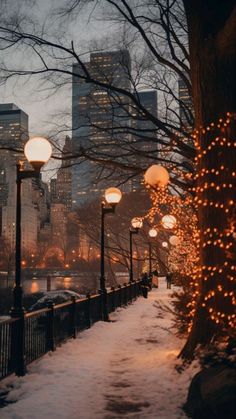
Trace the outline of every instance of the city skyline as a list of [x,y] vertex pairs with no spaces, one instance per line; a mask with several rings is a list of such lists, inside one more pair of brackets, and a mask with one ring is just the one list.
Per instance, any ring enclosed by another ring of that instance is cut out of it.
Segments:
[[[47,135],[56,129],[52,120],[59,124],[63,115],[67,114],[66,124],[71,127],[71,101],[72,87],[69,79],[66,85],[61,87],[58,92],[50,93],[51,86],[48,81],[42,86],[42,80],[36,76],[30,79],[20,76],[8,79],[7,83],[0,83],[0,91],[1,103],[14,103],[22,110],[29,115],[29,132],[30,136],[39,135]],[[31,10],[25,4],[19,5],[13,4],[11,6],[13,10],[18,7],[25,17],[30,16],[38,22],[42,20],[48,29],[47,31],[64,37],[67,43],[72,39],[79,39],[84,46],[89,45],[94,39],[98,40],[104,38],[108,32],[113,33],[109,23],[104,21],[99,21],[93,22],[89,19],[90,9],[85,10],[81,13],[80,24],[76,26],[69,22],[66,32],[63,26],[59,26],[53,13],[55,4],[58,8],[63,5],[63,0],[41,0],[34,3]],[[5,58],[9,61],[11,67],[19,66],[20,61],[20,56],[16,53],[13,58],[11,54]],[[29,51],[25,51],[25,55],[30,62],[33,60],[32,55]],[[4,18],[4,4],[2,10]],[[8,13],[6,3],[6,14]]]

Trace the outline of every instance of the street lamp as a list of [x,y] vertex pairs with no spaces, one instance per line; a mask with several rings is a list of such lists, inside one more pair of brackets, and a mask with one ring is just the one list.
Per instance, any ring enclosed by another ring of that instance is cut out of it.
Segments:
[[164,248],[168,248],[168,242],[164,241],[162,243],[162,247]]
[[169,239],[170,244],[173,246],[177,246],[180,242],[180,238],[177,236],[176,235],[172,235]]
[[52,148],[48,140],[44,138],[40,137],[34,137],[28,141],[25,145],[24,152],[27,159],[31,164],[34,170],[26,170],[22,169],[21,163],[16,165],[16,182],[17,186],[16,203],[16,232],[15,241],[16,239],[15,248],[15,283],[13,293],[14,302],[11,311],[11,317],[19,317],[24,314],[24,310],[22,302],[22,298],[21,271],[21,183],[23,179],[30,178],[39,178],[40,174],[40,170],[43,165],[50,159],[52,152]]
[[167,229],[173,229],[176,225],[177,221],[175,217],[172,215],[168,215],[170,214],[163,216],[161,222],[164,228]]
[[150,185],[154,187],[166,187],[169,181],[169,174],[168,172],[163,166],[159,165],[151,165],[146,171],[144,175],[145,182]]
[[[105,284],[105,227],[104,229],[105,214],[110,213],[114,213],[116,205],[120,202],[122,195],[121,191],[117,188],[112,187],[105,190],[105,198],[106,202],[102,202],[101,207],[101,235],[100,264],[101,262],[100,269],[100,287],[102,302],[102,319],[105,321],[109,321],[108,311],[107,304],[107,292]],[[105,207],[106,203],[110,206]]]
[[[149,277],[151,277],[152,273],[152,244],[150,239],[149,244]],[[156,237],[157,235],[157,230],[153,228],[151,229],[150,229],[148,234],[151,239]]]
[[133,234],[137,234],[139,233],[139,229],[142,227],[143,223],[142,219],[138,217],[136,217],[131,220],[131,226],[132,226],[129,230],[130,248],[130,282],[133,282],[133,257],[132,242],[132,238]]

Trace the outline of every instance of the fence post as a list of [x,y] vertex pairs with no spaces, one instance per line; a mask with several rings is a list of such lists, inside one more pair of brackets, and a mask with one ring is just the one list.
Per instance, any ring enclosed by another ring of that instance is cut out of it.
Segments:
[[118,288],[118,293],[119,301],[118,306],[121,307],[122,305],[122,293],[121,286],[119,283]]
[[47,313],[47,350],[50,351],[55,351],[56,349],[54,331],[54,306],[55,304],[51,301],[49,301],[47,305],[48,309],[49,309]]
[[127,288],[127,285],[128,284],[124,283],[124,305],[127,306],[128,304]]
[[134,282],[134,295],[135,301],[137,299],[138,295],[138,290],[137,286],[138,288],[137,281],[136,279]]
[[129,305],[130,301],[130,289],[129,284],[126,283],[126,305]]
[[23,311],[17,320],[13,323],[12,335],[11,344],[12,347],[11,354],[12,357],[11,362],[15,371],[16,376],[24,376],[26,372],[26,368],[25,347],[25,315]]
[[126,300],[128,306],[130,303],[131,298],[130,291],[131,293],[130,283],[126,284]]
[[134,295],[133,291],[134,287],[134,281],[133,281],[129,284],[130,286],[130,294],[129,292],[130,298],[130,302],[131,304],[134,298]]
[[71,311],[72,327],[72,336],[75,340],[76,338],[77,333],[76,320],[77,319],[76,312],[76,297],[74,296],[71,297],[72,305],[72,309],[71,307],[72,313]]
[[142,296],[143,296],[142,289],[142,282],[140,279],[139,284],[139,295]]
[[91,308],[91,297],[89,292],[86,296],[87,300],[86,309],[86,323],[88,328],[92,327],[91,326],[91,316],[90,312]]
[[137,282],[138,281],[134,280],[133,285],[133,297],[135,301],[137,298]]
[[123,283],[120,290],[121,298],[121,307],[124,306],[124,285]]
[[134,297],[133,294],[134,280],[133,281],[129,283],[129,298],[131,304],[132,302]]
[[104,319],[103,318],[103,294],[101,289],[100,288],[98,292],[100,295],[100,320]]
[[115,311],[116,306],[115,305],[115,288],[113,285],[111,288],[112,293],[111,294],[111,298],[112,302],[111,305],[112,311]]

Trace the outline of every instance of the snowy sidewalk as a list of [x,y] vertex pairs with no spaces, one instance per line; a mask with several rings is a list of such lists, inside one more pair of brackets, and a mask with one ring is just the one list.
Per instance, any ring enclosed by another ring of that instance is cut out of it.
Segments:
[[111,316],[113,322],[108,323],[98,322],[90,329],[81,333],[76,340],[69,341],[56,351],[53,355],[48,354],[28,367],[28,375],[22,378],[10,377],[4,380],[3,385],[13,385],[13,389],[8,393],[8,401],[17,401],[0,410],[0,418],[6,419],[116,419],[121,417],[140,419],[177,419],[186,417],[180,407],[186,401],[187,391],[191,376],[197,373],[193,366],[180,375],[174,367],[177,363],[176,357],[183,343],[175,337],[171,328],[171,313],[160,308],[169,305],[171,290],[166,290],[166,283],[162,281],[159,289],[149,293],[148,299],[139,298],[134,304],[125,309],[120,309]]

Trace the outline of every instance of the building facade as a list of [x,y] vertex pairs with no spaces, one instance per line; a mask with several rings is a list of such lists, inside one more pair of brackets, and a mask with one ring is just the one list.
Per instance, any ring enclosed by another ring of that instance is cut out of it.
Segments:
[[72,172],[71,161],[70,157],[72,152],[72,143],[70,137],[66,136],[65,143],[62,152],[62,157],[64,157],[64,160],[62,160],[62,164],[57,173],[56,186],[56,202],[64,204],[66,208],[67,213],[71,211],[72,205]]
[[[115,94],[103,87],[94,85],[90,83],[86,83],[81,79],[74,75],[73,80],[72,109],[72,146],[74,154],[80,154],[86,149],[86,158],[80,159],[79,163],[74,162],[72,170],[72,206],[75,207],[90,201],[101,194],[104,189],[110,185],[107,172],[99,167],[95,162],[98,158],[104,162],[112,156],[112,143],[117,141],[117,127],[131,123],[126,109],[130,106],[125,95],[119,94]],[[130,57],[128,51],[123,50],[98,53],[91,53],[89,62],[85,64],[91,75],[95,79],[99,82],[111,84],[117,86],[126,90],[130,90],[131,84],[129,75],[131,67]],[[73,73],[82,75],[82,71],[80,65],[73,65]],[[113,127],[116,126],[116,133]]]
[[[16,163],[20,161],[24,164],[25,160],[23,153],[23,149],[28,137],[28,115],[22,110],[12,103],[0,104],[0,148],[2,148],[0,158],[1,175],[0,196],[1,228],[1,233],[7,240],[13,250],[15,246],[15,230],[16,208]],[[31,179],[25,179],[22,183],[22,224],[22,247],[26,250],[31,250],[36,247],[38,226],[38,213],[32,200],[33,188]]]
[[181,128],[187,132],[188,132],[193,130],[194,121],[193,110],[193,105],[192,96],[190,95],[188,87],[187,87],[185,82],[183,79],[179,79],[178,83],[179,93],[179,110],[180,124]]
[[2,147],[7,147],[15,150],[9,151],[8,149],[7,153],[11,155],[11,157],[19,158],[19,153],[18,155],[17,150],[22,151],[24,145],[28,138],[28,115],[22,110],[12,103],[5,104],[0,104],[0,143]]
[[[134,117],[132,121],[133,133],[132,139],[134,152],[135,151],[133,159],[136,164],[141,167],[144,165],[148,167],[153,160],[153,157],[157,157],[158,152],[157,137],[157,129],[154,123],[140,112],[136,111],[136,114],[133,115]],[[137,92],[136,96],[141,105],[153,116],[157,118],[158,113],[157,100],[157,90],[147,90],[149,91],[142,90],[144,91]],[[132,181],[132,191],[135,191],[139,189],[141,184],[142,176],[136,176]]]
[[[32,201],[32,183],[30,179],[22,181],[21,198],[21,233],[22,249],[27,252],[36,248],[37,243],[38,225],[38,211]],[[15,232],[16,210],[16,171],[9,167],[7,169],[7,178],[8,192],[7,203],[2,208],[2,234],[8,241],[11,249],[15,249]]]

